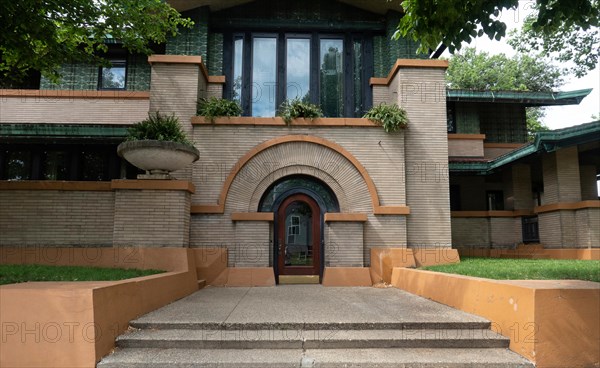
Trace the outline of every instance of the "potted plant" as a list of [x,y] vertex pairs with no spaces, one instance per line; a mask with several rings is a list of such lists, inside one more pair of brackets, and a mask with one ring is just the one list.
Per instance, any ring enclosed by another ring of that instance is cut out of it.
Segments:
[[118,155],[137,167],[146,171],[146,175],[138,176],[138,178],[162,179],[170,179],[169,173],[184,168],[199,159],[199,152],[187,138],[177,118],[173,114],[167,116],[156,112],[149,114],[148,118],[135,124],[127,130],[126,141],[120,144],[117,149]]
[[407,112],[396,104],[389,105],[382,103],[372,107],[363,117],[383,126],[384,131],[387,133],[393,133],[406,128],[408,124]]
[[323,116],[323,112],[319,106],[303,101],[299,99],[293,99],[284,101],[279,108],[277,115],[281,117],[285,122],[286,124],[290,125],[293,119],[303,118],[312,120]]
[[203,116],[207,120],[214,123],[216,117],[234,117],[241,116],[242,110],[239,104],[235,101],[214,97],[208,99],[204,98],[200,98],[197,103],[197,116]]

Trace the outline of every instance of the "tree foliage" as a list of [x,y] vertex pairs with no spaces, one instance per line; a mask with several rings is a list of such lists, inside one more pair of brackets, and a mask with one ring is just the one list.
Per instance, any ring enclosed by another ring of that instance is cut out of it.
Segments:
[[108,49],[105,43],[106,38],[116,39],[132,52],[151,53],[151,43],[164,43],[169,35],[175,35],[180,27],[187,27],[193,24],[190,20],[181,18],[180,14],[163,0],[18,0],[18,1],[0,1],[0,77],[17,79],[22,78],[29,70],[37,70],[48,76],[56,77],[61,64],[74,61],[99,63],[107,62],[100,55]]
[[473,48],[467,48],[462,53],[457,53],[450,58],[446,77],[449,88],[458,89],[491,90],[545,91],[550,91],[559,87],[564,83],[562,70],[549,62],[523,54],[518,54],[510,58],[504,54],[491,55],[486,52],[478,52]]
[[[473,48],[467,48],[461,53],[457,53],[450,58],[446,77],[448,88],[457,89],[490,90],[495,91],[501,90],[534,91],[550,91],[559,87],[564,83],[563,77],[564,71],[547,61],[520,54],[510,57],[503,54],[491,55],[485,52],[478,52]],[[549,130],[542,122],[545,112],[543,108],[529,107],[526,111],[527,128],[529,139],[533,138],[535,132]]]
[[[474,38],[486,35],[491,39],[499,40],[506,36],[506,24],[501,21],[501,12],[518,6],[518,0],[403,0],[402,5],[406,14],[400,21],[395,37],[408,37],[420,42],[420,52],[436,49],[441,43],[448,47],[451,53],[460,49],[463,42],[471,42]],[[590,70],[596,65],[591,63],[598,56],[597,32],[599,13],[599,0],[536,0],[535,13],[528,22],[521,40],[528,41],[520,43],[526,49],[532,45],[538,45],[538,49],[547,53],[562,51],[560,60],[573,59],[576,63],[585,65]],[[593,33],[595,28],[596,36],[586,36],[583,41],[575,36],[581,36],[583,32]],[[592,47],[595,39],[596,46]],[[589,56],[592,52],[596,55]],[[532,39],[529,43],[528,38]]]

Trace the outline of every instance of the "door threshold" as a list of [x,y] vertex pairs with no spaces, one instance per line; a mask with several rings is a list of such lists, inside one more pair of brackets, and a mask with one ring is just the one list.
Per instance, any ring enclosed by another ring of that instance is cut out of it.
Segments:
[[279,275],[279,284],[283,285],[300,284],[320,284],[319,275]]

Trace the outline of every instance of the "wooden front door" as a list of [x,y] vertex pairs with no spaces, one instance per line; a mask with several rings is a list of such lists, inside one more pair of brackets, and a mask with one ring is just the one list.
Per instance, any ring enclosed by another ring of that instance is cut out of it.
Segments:
[[279,208],[277,215],[278,219],[278,267],[279,275],[319,275],[321,251],[321,216],[320,209],[316,201],[306,194],[294,194],[284,200]]

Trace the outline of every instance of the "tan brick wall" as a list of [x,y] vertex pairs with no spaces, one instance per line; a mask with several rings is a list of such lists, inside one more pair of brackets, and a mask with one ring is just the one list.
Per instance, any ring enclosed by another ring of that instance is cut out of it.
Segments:
[[578,241],[578,232],[584,224],[578,224],[575,213],[577,211],[565,210],[557,211],[543,213],[538,215],[540,239],[540,241],[546,248],[570,248],[577,247]]
[[[370,249],[374,247],[383,247],[406,248],[407,242],[406,217],[393,215],[378,216],[369,214],[364,230],[365,254],[364,252],[365,265],[370,265]],[[429,244],[423,243],[421,244],[414,244],[415,247],[428,246]]]
[[325,266],[330,267],[364,267],[364,258],[363,254],[364,250],[363,241],[363,223],[359,222],[331,222],[326,224],[325,229]]
[[391,97],[408,112],[409,123],[405,133],[406,191],[407,204],[411,209],[411,214],[407,218],[407,237],[409,247],[418,245],[451,247],[451,227],[449,199],[448,162],[448,146],[446,120],[445,73],[444,69],[407,68],[400,69],[390,86]]
[[576,210],[575,217],[577,225],[577,246],[581,248],[600,248],[600,208],[589,208],[585,209]]
[[511,247],[521,242],[522,236],[520,230],[520,218],[504,217],[493,217],[489,219],[490,225],[490,239],[492,247]]
[[210,98],[210,97],[221,98],[223,97],[223,85],[219,83],[208,83],[207,88],[205,96],[200,95],[201,97],[205,97]]
[[449,157],[483,157],[484,155],[483,140],[461,139],[448,139],[448,153]]
[[505,210],[533,209],[534,205],[532,190],[531,167],[526,164],[516,164],[504,171],[504,181],[505,187],[504,191],[505,199]]
[[51,246],[112,246],[114,207],[114,192],[78,191],[42,191],[12,190],[10,191],[0,191],[0,245],[7,246],[30,246],[34,245]]
[[240,221],[233,224],[235,235],[235,241],[228,247],[229,259],[229,265],[235,267],[268,267],[272,265],[271,258],[272,260],[271,237],[271,227],[268,221]]
[[189,246],[190,221],[190,194],[185,191],[155,190],[117,190],[115,194],[115,206],[113,242],[115,246],[175,247]]
[[572,147],[564,148],[544,156],[542,160],[544,188],[543,204],[548,204],[562,202],[576,202],[581,201],[581,190],[578,153],[577,145]]
[[[193,197],[193,203],[216,203],[225,179],[240,158],[257,145],[271,139],[288,135],[309,135],[318,136],[341,146],[357,158],[372,178],[377,188],[382,205],[405,205],[404,179],[404,142],[402,134],[387,134],[380,128],[325,127],[222,126],[202,125],[194,127],[194,140],[200,152],[200,160],[194,164],[193,181],[195,185],[202,188]],[[348,161],[336,152],[315,144],[290,142],[267,149],[252,159],[235,180],[234,185],[244,191],[254,190],[262,180],[278,170],[292,166],[306,166],[307,174],[320,171],[334,178],[340,183],[352,183],[352,187],[344,186],[344,190],[358,193],[350,198],[354,201],[361,197],[357,185],[363,185],[357,171],[350,170]],[[350,175],[342,179],[341,175]],[[357,211],[360,206],[354,205]],[[287,175],[295,173],[291,171]]]
[[100,99],[91,97],[87,99],[62,97],[0,97],[0,123],[31,123],[82,124],[130,124],[145,119],[149,109],[149,99],[112,99],[104,98]]
[[485,247],[489,247],[491,242],[490,235],[490,223],[488,218],[452,218],[452,242],[454,247],[467,247],[472,246]]
[[599,196],[596,178],[596,167],[592,165],[580,165],[580,172],[581,192],[582,200],[597,200]]

